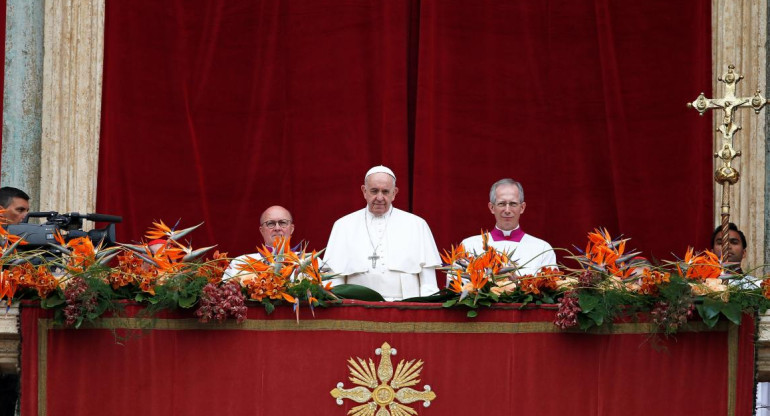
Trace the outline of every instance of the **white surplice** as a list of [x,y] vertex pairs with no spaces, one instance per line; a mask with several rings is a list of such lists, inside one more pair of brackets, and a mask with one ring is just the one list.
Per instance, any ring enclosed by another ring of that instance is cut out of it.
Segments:
[[387,300],[397,300],[420,296],[428,296],[438,291],[435,272],[435,268],[441,265],[441,259],[429,227],[423,219],[410,213],[392,207],[389,212],[379,217],[374,216],[365,208],[347,215],[336,221],[331,232],[325,253],[324,260],[327,266],[340,275],[332,284],[346,283],[366,286],[378,292]]
[[[497,251],[506,253],[511,255],[511,259],[519,266],[518,275],[533,275],[539,271],[542,267],[558,267],[555,254],[550,244],[541,239],[525,234],[520,242],[510,241],[494,241],[488,234],[488,244]],[[467,238],[461,242],[466,251],[472,254],[479,254],[483,253],[483,240],[481,235],[475,235]]]

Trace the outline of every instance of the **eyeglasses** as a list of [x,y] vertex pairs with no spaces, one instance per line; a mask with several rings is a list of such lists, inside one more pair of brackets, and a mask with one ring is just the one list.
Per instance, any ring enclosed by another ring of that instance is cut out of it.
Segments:
[[514,209],[520,206],[520,203],[518,202],[504,202],[502,201],[495,204],[497,207],[502,209],[506,208],[506,206],[511,208]]
[[266,221],[260,225],[267,227],[267,228],[272,229],[273,229],[277,226],[281,228],[285,228],[289,226],[290,225],[292,221],[290,220],[279,220],[277,221],[273,220],[269,220],[271,221]]

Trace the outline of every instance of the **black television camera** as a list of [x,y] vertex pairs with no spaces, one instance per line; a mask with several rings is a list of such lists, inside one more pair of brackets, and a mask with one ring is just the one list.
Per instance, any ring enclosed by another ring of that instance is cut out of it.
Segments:
[[[8,225],[7,229],[10,234],[21,236],[27,244],[16,246],[21,251],[40,249],[51,251],[55,254],[60,254],[54,247],[59,243],[54,239],[57,231],[61,234],[65,242],[78,237],[89,237],[95,245],[101,243],[104,248],[115,244],[115,223],[122,222],[122,217],[95,213],[87,214],[80,214],[76,212],[61,214],[54,211],[48,212],[29,212],[22,223]],[[106,222],[110,223],[104,228],[91,230],[87,232],[82,230],[83,220],[87,220],[95,222]],[[32,224],[28,223],[29,218],[46,218],[46,222],[42,224]]]

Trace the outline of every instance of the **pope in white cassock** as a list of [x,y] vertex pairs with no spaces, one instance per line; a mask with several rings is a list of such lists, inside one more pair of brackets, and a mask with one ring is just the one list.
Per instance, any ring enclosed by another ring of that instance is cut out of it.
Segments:
[[[524,212],[526,207],[523,188],[519,182],[506,178],[494,183],[490,190],[490,201],[488,206],[496,221],[495,227],[488,235],[488,244],[500,252],[513,253],[511,257],[520,268],[518,272],[520,276],[534,274],[542,268],[547,266],[556,267],[556,257],[551,245],[545,241],[525,233],[519,223],[520,217]],[[462,243],[467,252],[479,254],[483,252],[483,240],[481,234],[464,239]]]
[[441,265],[441,260],[429,226],[422,218],[393,207],[392,203],[398,192],[395,174],[388,167],[376,166],[367,172],[361,189],[367,204],[365,208],[347,215],[336,221],[331,232],[324,259],[327,266],[340,276],[332,280],[333,284],[353,284],[365,286],[378,292],[388,301],[431,295],[438,291],[435,268]]

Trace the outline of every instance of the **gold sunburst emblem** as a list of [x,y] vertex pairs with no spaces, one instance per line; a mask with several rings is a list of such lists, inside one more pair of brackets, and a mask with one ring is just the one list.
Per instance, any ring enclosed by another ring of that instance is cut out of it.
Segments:
[[348,359],[350,373],[349,380],[354,384],[360,386],[349,389],[345,389],[342,382],[338,383],[336,388],[329,393],[335,398],[338,405],[343,405],[343,399],[349,399],[363,404],[352,408],[347,414],[353,416],[403,416],[418,415],[417,411],[405,404],[423,401],[423,406],[427,408],[436,396],[428,384],[424,386],[424,391],[420,391],[409,388],[420,382],[419,377],[423,364],[422,360],[413,360],[409,361],[401,360],[394,371],[391,361],[391,355],[396,355],[397,351],[386,342],[381,347],[375,350],[375,354],[381,356],[379,366],[375,369],[374,362],[370,357],[368,361],[357,357]]

